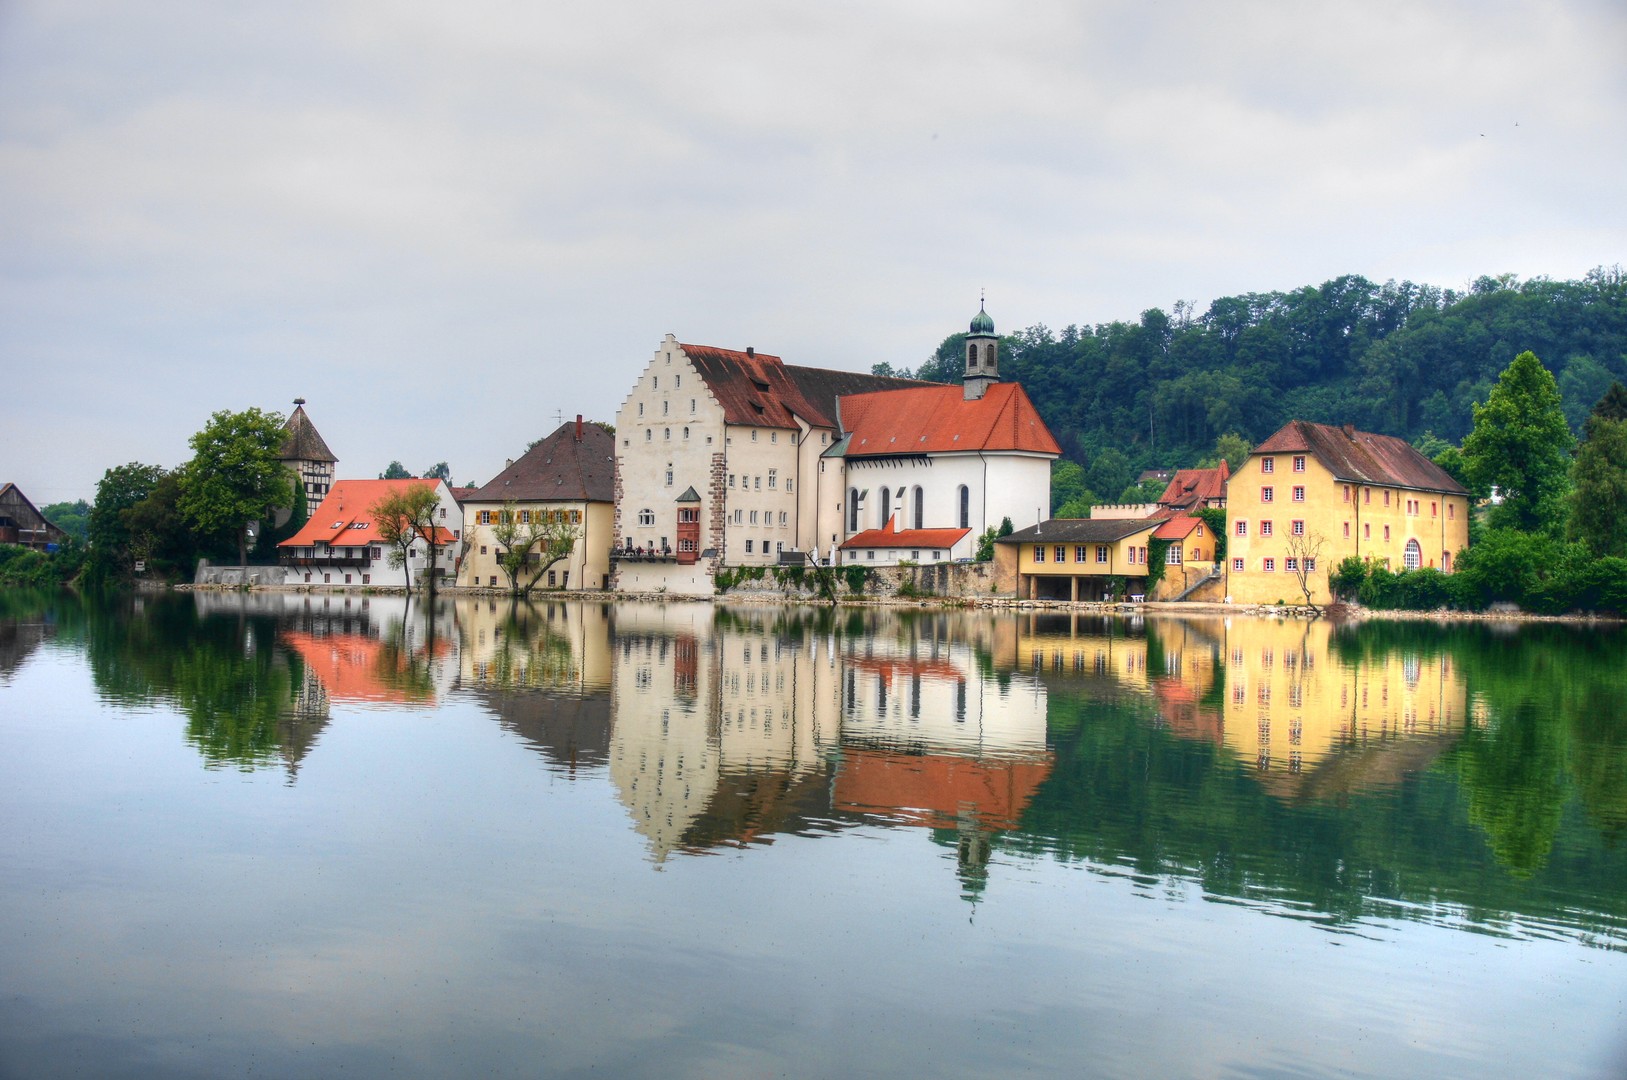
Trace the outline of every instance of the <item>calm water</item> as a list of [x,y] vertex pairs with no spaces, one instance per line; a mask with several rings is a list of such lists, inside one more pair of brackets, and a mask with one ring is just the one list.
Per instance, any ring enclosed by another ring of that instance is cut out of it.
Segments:
[[1617,631],[1286,622],[882,613],[697,605],[508,604],[278,596],[164,597],[94,606],[10,595],[0,606],[0,1075],[28,1077],[379,1076],[848,1077],[853,1076],[1606,1077],[1627,1069],[1627,635]]

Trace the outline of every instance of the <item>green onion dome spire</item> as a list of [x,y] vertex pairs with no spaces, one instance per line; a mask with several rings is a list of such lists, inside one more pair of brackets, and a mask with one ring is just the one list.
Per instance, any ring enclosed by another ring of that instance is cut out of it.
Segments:
[[993,335],[995,331],[993,320],[983,308],[983,304],[980,300],[980,310],[970,323],[970,333],[979,334]]

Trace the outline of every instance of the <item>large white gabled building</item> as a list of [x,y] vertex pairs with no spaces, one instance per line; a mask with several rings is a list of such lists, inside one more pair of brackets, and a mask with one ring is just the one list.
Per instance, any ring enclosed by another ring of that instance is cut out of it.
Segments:
[[948,561],[971,556],[976,537],[1008,516],[1019,529],[1048,516],[1050,463],[1061,450],[1019,385],[999,381],[998,344],[991,318],[981,309],[970,326],[963,379],[960,386],[788,365],[776,356],[680,343],[668,334],[625,401],[616,421],[616,586],[622,589],[710,594],[717,569],[829,558],[835,551],[843,562]]

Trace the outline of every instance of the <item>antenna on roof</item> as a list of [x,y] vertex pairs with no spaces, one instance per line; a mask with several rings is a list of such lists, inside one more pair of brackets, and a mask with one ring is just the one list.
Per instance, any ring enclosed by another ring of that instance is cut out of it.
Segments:
[[555,417],[556,425],[557,426],[563,423],[563,415],[562,410],[556,409]]

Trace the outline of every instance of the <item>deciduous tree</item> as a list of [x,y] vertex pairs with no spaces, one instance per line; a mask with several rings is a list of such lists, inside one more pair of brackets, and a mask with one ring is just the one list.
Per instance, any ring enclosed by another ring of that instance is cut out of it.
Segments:
[[[520,510],[513,501],[505,503],[493,528],[493,538],[502,549],[498,555],[498,564],[508,578],[512,594],[516,596],[528,595],[547,570],[569,556],[581,534],[581,530],[571,522],[569,511]],[[538,558],[531,562],[533,551]],[[530,566],[536,568],[527,575]]]
[[1595,414],[1587,420],[1588,437],[1580,446],[1571,471],[1570,513],[1568,529],[1570,538],[1583,541],[1596,556],[1627,556],[1627,420],[1602,419]]
[[223,410],[213,414],[209,423],[189,440],[195,456],[182,469],[180,510],[191,524],[205,534],[236,533],[239,561],[247,562],[247,525],[252,521],[268,517],[273,508],[289,505],[291,498],[287,472],[278,455],[285,437],[282,414],[252,408],[239,412]]
[[400,488],[383,496],[371,508],[380,539],[388,546],[390,564],[403,569],[407,589],[411,589],[409,558],[414,544],[420,540],[426,542],[429,561],[429,590],[433,592],[437,577],[438,546],[435,541],[436,515],[439,503],[436,487],[431,481]]
[[1491,515],[1493,525],[1531,531],[1556,530],[1562,523],[1571,449],[1574,443],[1562,410],[1559,392],[1554,378],[1531,351],[1520,353],[1502,374],[1484,404],[1474,407],[1474,426],[1462,447],[1470,476],[1475,482],[1496,487],[1502,499]]

